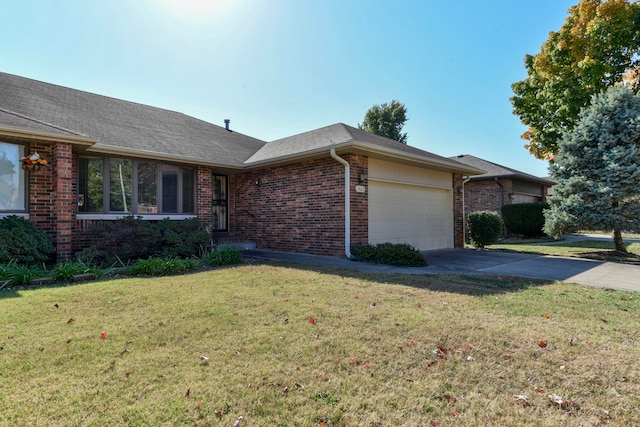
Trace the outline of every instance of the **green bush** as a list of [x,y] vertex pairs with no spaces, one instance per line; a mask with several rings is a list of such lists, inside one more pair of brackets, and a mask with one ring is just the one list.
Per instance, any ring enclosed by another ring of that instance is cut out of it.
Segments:
[[37,228],[29,221],[23,218],[13,215],[0,219],[0,263],[7,263],[12,261],[22,265],[28,265],[52,261],[50,256],[55,253],[55,249],[50,238]]
[[497,213],[490,211],[477,211],[469,214],[467,218],[469,231],[469,235],[474,246],[482,248],[496,242],[501,234],[503,229],[503,221]]
[[18,264],[15,260],[0,266],[0,282],[10,281],[9,286],[24,286],[29,284],[32,279],[45,277],[45,272],[39,267]]
[[63,264],[56,266],[51,275],[51,277],[54,281],[61,282],[72,282],[75,275],[90,273],[95,273],[95,269],[88,264],[84,262],[80,261],[73,261],[75,262],[68,261]]
[[238,250],[234,248],[226,247],[228,248],[222,248],[220,249],[207,251],[202,255],[201,260],[204,265],[211,266],[219,266],[226,265],[239,264],[243,262],[243,257],[242,253]]
[[186,258],[198,256],[210,243],[210,238],[203,224],[197,219],[189,219],[178,221],[166,219],[156,222],[143,220],[139,217],[130,216],[114,221],[104,221],[93,226],[91,230],[94,249],[90,249],[80,255],[84,258],[90,258],[95,261],[100,260],[102,265],[111,265],[117,262],[125,264],[131,261],[153,257],[161,257],[168,258],[177,257]]
[[522,203],[518,204],[506,205],[502,207],[502,218],[507,232],[512,235],[518,235],[526,237],[536,237],[545,235],[543,228],[545,223],[544,214],[544,210],[548,209],[549,205],[545,203]]
[[167,219],[158,222],[155,226],[160,232],[162,243],[162,250],[160,255],[164,257],[174,257],[187,258],[199,255],[204,249],[209,246],[211,238],[200,220],[196,218],[178,221]]
[[410,267],[419,267],[428,265],[425,258],[416,248],[408,244],[381,243],[374,245],[359,245],[351,248],[351,253],[359,260],[381,264]]
[[150,258],[146,259],[139,259],[127,269],[131,275],[144,275],[151,276],[175,274],[189,271],[197,268],[198,264],[196,260],[192,259],[166,258]]

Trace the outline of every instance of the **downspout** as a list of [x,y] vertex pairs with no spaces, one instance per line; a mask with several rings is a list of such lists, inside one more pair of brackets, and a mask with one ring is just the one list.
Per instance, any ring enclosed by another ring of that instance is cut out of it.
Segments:
[[336,154],[335,148],[331,148],[330,153],[331,157],[340,163],[345,166],[345,254],[348,259],[353,260],[357,259],[350,253],[350,221],[351,217],[350,210],[350,166],[348,162]]
[[470,181],[471,177],[472,176],[463,176],[463,179],[461,187],[462,199],[462,210],[463,232],[463,240],[466,245],[467,233],[467,226],[465,203],[465,190],[464,188],[466,183]]
[[500,183],[497,177],[494,177],[494,180],[496,184],[500,187],[500,207],[501,209],[504,205],[504,188],[503,184]]

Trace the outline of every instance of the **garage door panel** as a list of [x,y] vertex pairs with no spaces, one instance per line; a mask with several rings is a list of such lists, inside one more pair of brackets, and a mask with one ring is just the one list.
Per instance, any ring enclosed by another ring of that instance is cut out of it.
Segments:
[[370,182],[369,189],[369,240],[372,244],[385,242],[400,243],[408,243],[422,250],[436,249],[453,247],[453,233],[452,200],[451,190],[403,184],[379,182]]

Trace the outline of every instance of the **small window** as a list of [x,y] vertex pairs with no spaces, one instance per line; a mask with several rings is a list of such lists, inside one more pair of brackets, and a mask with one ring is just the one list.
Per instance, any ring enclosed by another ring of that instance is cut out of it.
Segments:
[[0,142],[0,211],[19,212],[23,212],[27,210],[26,203],[27,185],[26,172],[21,168],[20,159],[25,156],[26,150],[26,146],[24,145]]

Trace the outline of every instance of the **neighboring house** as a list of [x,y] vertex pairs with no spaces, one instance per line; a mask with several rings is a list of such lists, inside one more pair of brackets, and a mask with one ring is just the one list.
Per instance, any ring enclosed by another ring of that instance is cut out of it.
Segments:
[[[135,214],[146,220],[198,218],[214,233],[254,242],[261,248],[337,256],[349,254],[350,245],[385,242],[407,242],[423,250],[463,246],[462,178],[483,172],[474,167],[356,129],[341,123],[268,143],[233,131],[227,119],[223,128],[180,113],[89,93],[0,72],[0,216],[21,214],[54,239],[59,263],[90,244],[87,231],[93,223]],[[19,158],[37,152],[50,163],[41,171],[24,171]]]
[[551,179],[538,177],[470,155],[461,155],[450,158],[469,166],[486,171],[484,174],[471,176],[464,185],[464,207],[465,215],[471,212],[489,210],[501,214],[502,206],[512,204],[523,203],[544,202],[551,187],[555,182]]

